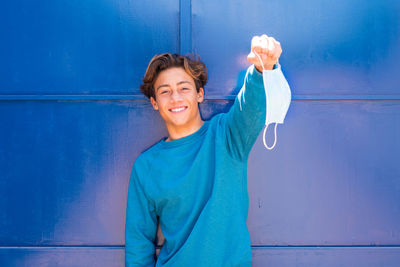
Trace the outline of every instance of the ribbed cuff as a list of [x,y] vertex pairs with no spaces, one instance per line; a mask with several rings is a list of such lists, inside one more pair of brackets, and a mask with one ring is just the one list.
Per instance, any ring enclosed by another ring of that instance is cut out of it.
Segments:
[[[249,68],[248,73],[248,81],[251,83],[256,84],[256,85],[261,83],[262,86],[263,82],[263,73],[260,73],[255,67],[253,63]],[[281,66],[278,61],[272,70],[265,70],[267,73],[268,74],[274,75],[276,73],[281,72]]]

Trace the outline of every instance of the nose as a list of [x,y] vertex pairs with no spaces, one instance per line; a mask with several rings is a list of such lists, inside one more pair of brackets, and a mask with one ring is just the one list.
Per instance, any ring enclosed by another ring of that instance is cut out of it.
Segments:
[[172,90],[171,96],[171,100],[174,101],[182,100],[183,99],[180,93],[179,94],[179,90]]

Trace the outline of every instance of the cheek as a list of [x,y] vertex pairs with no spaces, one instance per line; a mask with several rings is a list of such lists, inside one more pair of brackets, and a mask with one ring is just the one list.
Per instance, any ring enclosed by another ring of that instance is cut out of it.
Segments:
[[168,101],[163,101],[159,100],[157,103],[158,107],[158,109],[161,113],[162,112],[166,113],[168,111],[167,102]]

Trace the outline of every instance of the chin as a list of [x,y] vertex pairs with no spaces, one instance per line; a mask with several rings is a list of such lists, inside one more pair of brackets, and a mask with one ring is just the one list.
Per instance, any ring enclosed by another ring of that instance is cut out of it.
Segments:
[[189,125],[188,121],[175,121],[173,122],[172,122],[169,124],[175,127],[183,127]]

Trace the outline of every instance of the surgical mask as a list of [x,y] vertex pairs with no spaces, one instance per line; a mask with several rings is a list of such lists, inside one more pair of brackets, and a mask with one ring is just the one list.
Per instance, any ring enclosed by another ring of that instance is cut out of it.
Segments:
[[[271,73],[271,71],[264,69],[264,65],[262,61],[260,56],[255,52],[254,52],[260,61],[263,69],[263,80],[266,99],[266,113],[265,128],[263,134],[263,141],[264,145],[267,149],[271,150],[275,147],[277,140],[277,127],[278,123],[283,124],[287,112],[291,101],[291,93],[290,88],[282,72],[280,71],[277,73]],[[266,133],[268,126],[273,123],[275,123],[274,131],[274,135],[275,139],[273,144],[270,148],[266,142]],[[277,62],[278,66],[280,64]]]

